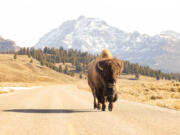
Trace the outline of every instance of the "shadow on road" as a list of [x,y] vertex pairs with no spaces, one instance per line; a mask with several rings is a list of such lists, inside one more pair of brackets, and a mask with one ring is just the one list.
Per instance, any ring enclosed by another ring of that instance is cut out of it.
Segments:
[[96,111],[88,109],[12,109],[10,110],[3,110],[6,112],[12,112],[27,113],[78,113],[93,112],[99,112],[97,111]]

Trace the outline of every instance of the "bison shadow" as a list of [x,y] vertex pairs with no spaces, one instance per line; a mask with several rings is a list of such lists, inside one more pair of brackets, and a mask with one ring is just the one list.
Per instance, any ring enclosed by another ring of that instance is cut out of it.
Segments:
[[134,78],[130,78],[127,80],[139,80],[135,78]]
[[9,110],[3,110],[6,112],[11,112],[26,113],[66,113],[64,114],[69,113],[79,113],[94,112],[98,112],[100,111],[96,111],[88,109],[13,109]]

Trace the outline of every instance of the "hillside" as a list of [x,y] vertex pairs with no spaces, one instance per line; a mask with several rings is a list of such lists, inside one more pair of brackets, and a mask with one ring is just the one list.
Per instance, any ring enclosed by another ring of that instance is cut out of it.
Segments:
[[1,36],[0,38],[0,52],[8,52],[17,51],[21,48],[19,47],[18,47],[14,41],[2,38]]
[[180,34],[176,32],[172,31],[164,31],[156,35],[152,36],[145,34],[141,34],[138,32],[128,33],[123,31],[119,29],[108,25],[105,21],[95,18],[88,18],[81,16],[77,19],[64,22],[60,27],[52,30],[43,36],[35,46],[35,48],[42,48],[42,49],[46,46],[50,48],[53,47],[57,48],[62,47],[66,49],[72,48],[75,49],[80,50],[84,52],[86,51],[95,54],[99,53],[102,49],[106,48],[110,50],[115,56],[124,60],[127,60],[134,63],[138,63],[142,65],[147,65],[155,69],[160,69],[164,72],[180,72],[180,64],[179,60],[180,58],[180,54],[178,50],[180,50]]
[[31,58],[30,58],[26,55],[17,55],[17,59],[15,59],[13,58],[13,54],[0,54],[0,86],[22,86],[41,85],[45,85],[55,83],[68,83],[73,81],[74,79],[71,77],[61,73],[58,73],[44,66],[41,66],[37,60],[33,59],[33,63],[30,63]]

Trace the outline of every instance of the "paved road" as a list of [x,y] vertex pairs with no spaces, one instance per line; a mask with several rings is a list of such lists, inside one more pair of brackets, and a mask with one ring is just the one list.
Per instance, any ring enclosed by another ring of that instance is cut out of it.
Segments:
[[143,104],[120,100],[118,100],[115,104],[113,112],[107,112],[95,111],[91,108],[93,107],[92,101],[93,101],[91,93],[82,90],[78,90],[75,86],[71,85],[60,85],[56,86],[50,86],[42,88],[30,90],[19,91],[11,93],[5,94],[0,95],[0,135],[180,135],[180,111],[176,111]]

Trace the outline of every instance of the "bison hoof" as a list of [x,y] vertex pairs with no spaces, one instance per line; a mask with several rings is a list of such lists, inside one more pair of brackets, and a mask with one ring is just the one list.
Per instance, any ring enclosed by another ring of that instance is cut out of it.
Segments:
[[102,111],[105,111],[106,110],[106,106],[104,104],[102,107]]
[[98,105],[97,108],[99,111],[101,109],[100,105]]
[[111,103],[109,103],[108,110],[111,111],[112,111],[113,107],[113,104]]
[[94,109],[98,108],[97,107],[96,103],[95,105],[94,103]]
[[112,111],[112,108],[108,108],[109,111]]

